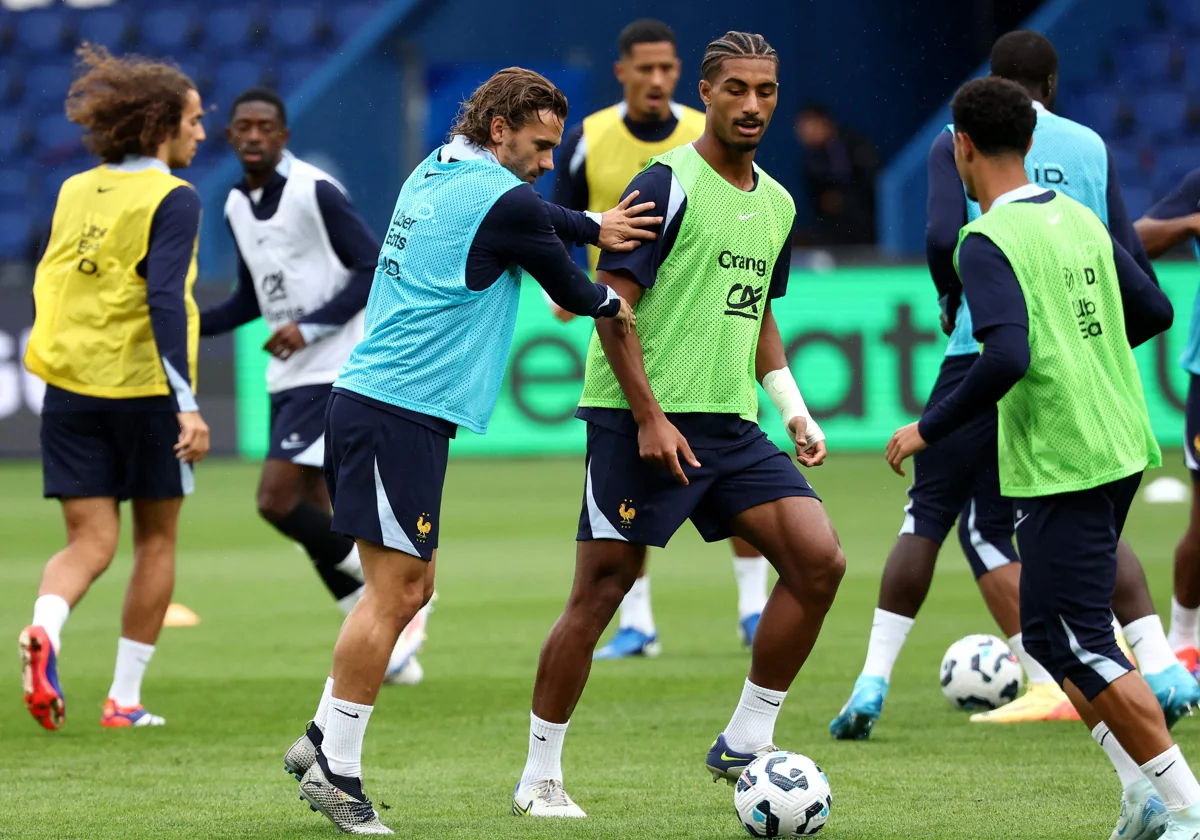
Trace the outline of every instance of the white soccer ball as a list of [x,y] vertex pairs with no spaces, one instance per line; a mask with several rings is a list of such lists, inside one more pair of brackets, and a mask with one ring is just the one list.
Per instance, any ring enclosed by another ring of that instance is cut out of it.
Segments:
[[969,711],[978,711],[998,708],[1016,699],[1021,690],[1024,678],[1023,668],[1006,643],[993,635],[977,634],[965,637],[949,647],[941,663],[941,687],[946,698],[958,708]]
[[747,766],[735,784],[734,803],[738,818],[748,833],[755,837],[797,837],[813,835],[822,829],[829,817],[831,804],[831,792],[827,776],[812,760],[802,755],[785,751],[776,751],[760,757]]

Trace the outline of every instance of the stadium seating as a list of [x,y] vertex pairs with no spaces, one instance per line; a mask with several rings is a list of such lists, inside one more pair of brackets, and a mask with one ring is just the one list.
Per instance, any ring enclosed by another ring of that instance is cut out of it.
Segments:
[[1060,112],[1093,128],[1108,141],[1113,152],[1129,212],[1136,217],[1173,188],[1187,172],[1200,167],[1200,4],[1194,0],[1151,0],[1146,18],[1139,26],[1126,30],[1098,77],[1063,94]]
[[57,191],[64,179],[94,163],[79,144],[80,129],[64,119],[63,102],[72,78],[75,46],[85,40],[119,51],[133,50],[147,55],[170,57],[194,80],[205,102],[218,108],[208,121],[210,142],[205,144],[186,177],[196,183],[229,151],[219,140],[225,112],[231,100],[246,87],[260,83],[275,84],[284,95],[292,91],[379,9],[379,0],[340,3],[335,0],[289,0],[271,4],[242,0],[193,0],[165,3],[155,0],[119,0],[105,8],[81,9],[61,4],[20,12],[0,9],[0,179],[0,260],[26,259],[48,223]]

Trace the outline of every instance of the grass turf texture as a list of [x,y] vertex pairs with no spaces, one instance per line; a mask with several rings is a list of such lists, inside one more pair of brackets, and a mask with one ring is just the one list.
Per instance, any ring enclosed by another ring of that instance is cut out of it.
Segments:
[[[568,791],[591,815],[583,822],[519,820],[509,814],[510,794],[525,759],[530,691],[541,641],[562,607],[570,582],[582,476],[579,460],[452,462],[447,483],[437,604],[424,654],[425,684],[384,688],[368,732],[364,758],[368,791],[399,836],[479,835],[494,838],[715,838],[744,836],[733,812],[731,787],[711,784],[702,759],[736,702],[749,660],[735,638],[735,594],[727,547],[704,544],[687,525],[667,550],[652,553],[654,606],[665,653],[657,659],[597,663],[567,738],[564,759]],[[67,728],[52,734],[37,728],[21,702],[15,638],[28,618],[44,560],[62,545],[58,505],[40,499],[40,472],[35,464],[0,464],[5,585],[0,591],[0,638],[11,642],[9,666],[0,670],[0,723],[5,789],[0,799],[0,838],[312,838],[337,836],[330,823],[304,806],[280,759],[315,708],[341,618],[304,556],[255,517],[253,502],[258,466],[220,460],[203,464],[181,525],[176,599],[199,612],[199,627],[165,630],[145,684],[144,703],[169,721],[166,729],[112,732],[99,727],[100,708],[110,681],[130,553],[127,534],[113,566],[77,609],[66,629],[60,669],[67,696]],[[973,725],[940,696],[937,667],[948,644],[971,632],[995,632],[956,544],[946,547],[933,590],[897,668],[885,712],[870,743],[834,743],[827,731],[862,664],[882,563],[900,523],[906,481],[891,474],[880,456],[837,455],[811,476],[841,534],[850,568],[816,650],[784,703],[776,742],[814,758],[830,777],[835,804],[824,836],[839,838],[1095,838],[1107,836],[1118,815],[1119,789],[1110,767],[1081,724]],[[1186,517],[1185,505],[1149,505],[1138,499],[1126,533],[1145,563],[1160,610],[1169,606],[1171,556]],[[1175,728],[1182,747],[1200,767],[1200,722],[1186,719]],[[1186,473],[1175,465],[1155,475]]]

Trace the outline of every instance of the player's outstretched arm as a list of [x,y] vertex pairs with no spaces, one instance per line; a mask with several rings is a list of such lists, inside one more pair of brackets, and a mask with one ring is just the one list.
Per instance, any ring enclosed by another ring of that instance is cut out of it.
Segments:
[[1200,204],[1200,168],[1189,173],[1173,191],[1152,207],[1134,225],[1148,255],[1155,259],[1187,238],[1200,236],[1200,212],[1196,212]]
[[948,131],[941,131],[932,145],[927,162],[928,188],[926,242],[927,263],[939,297],[939,304],[942,310],[942,329],[948,335],[952,332],[962,294],[962,287],[954,265],[954,252],[958,244],[959,231],[967,222],[967,206],[964,188],[954,160],[953,137]]
[[764,313],[756,351],[756,376],[780,413],[786,430],[795,447],[798,461],[806,467],[820,466],[825,460],[827,453],[824,433],[810,415],[793,376],[788,366],[781,336],[769,301]]
[[[636,330],[622,330],[619,325],[609,321],[597,321],[596,330],[604,353],[624,394],[639,428],[639,454],[642,460],[670,472],[680,484],[687,485],[689,481],[680,464],[680,454],[693,468],[700,465],[685,438],[669,420],[654,395],[646,375],[642,345]],[[612,288],[625,300],[635,305],[645,290],[626,273],[599,270],[598,281]]]
[[1122,301],[1127,339],[1132,347],[1136,347],[1170,328],[1173,321],[1173,308],[1168,298],[1158,285],[1139,264],[1114,238],[1113,245],[1113,254]]

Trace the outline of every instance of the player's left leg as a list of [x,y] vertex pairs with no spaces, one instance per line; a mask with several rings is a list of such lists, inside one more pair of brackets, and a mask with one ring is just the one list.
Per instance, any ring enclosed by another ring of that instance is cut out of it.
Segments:
[[[1027,648],[1062,681],[1086,724],[1112,760],[1124,786],[1121,822],[1113,836],[1153,838],[1167,821],[1161,811],[1168,810],[1179,825],[1200,828],[1200,788],[1170,735],[1152,692],[1118,646],[1112,624],[1111,604],[1117,577],[1117,540],[1140,479],[1140,474],[1089,490],[1018,501],[1025,514],[1018,519],[1017,538],[1024,563],[1021,587],[1021,608]],[[1110,740],[1123,747],[1133,767]],[[1174,837],[1194,836],[1177,832]]]
[[1136,665],[1158,700],[1169,728],[1200,704],[1200,687],[1193,676],[1177,658],[1166,638],[1160,618],[1156,613],[1143,567],[1126,540],[1120,540],[1117,550],[1118,568],[1112,611],[1122,628],[1132,657],[1136,657]]
[[738,635],[743,644],[748,647],[752,646],[753,638],[768,596],[768,581],[769,563],[759,550],[749,543],[737,537],[733,537],[729,540],[733,553],[733,564],[738,594]]
[[774,750],[774,725],[792,682],[812,650],[845,571],[845,562],[836,533],[820,501],[814,496],[790,496],[742,510],[731,518],[730,526],[738,535],[761,548],[780,576],[763,611],[753,645],[750,671],[732,717],[707,754],[705,762],[715,781],[722,778],[733,784],[742,771],[756,756]]

